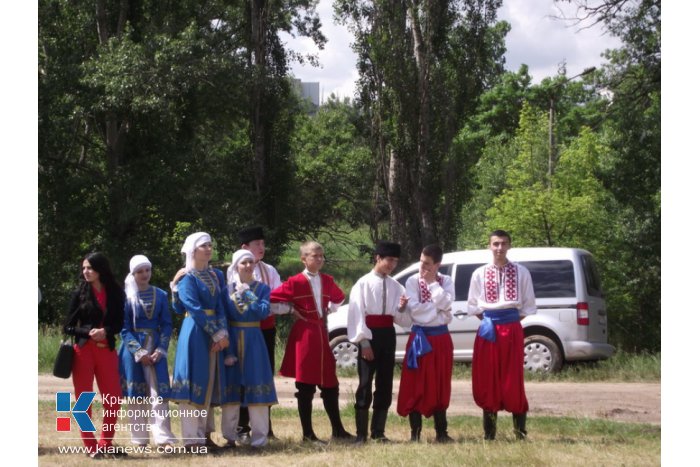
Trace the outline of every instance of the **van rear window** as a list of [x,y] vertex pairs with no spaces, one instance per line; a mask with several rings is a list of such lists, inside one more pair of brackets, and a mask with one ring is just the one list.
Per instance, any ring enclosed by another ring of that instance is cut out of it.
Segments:
[[599,274],[593,257],[589,255],[582,255],[581,259],[585,276],[588,296],[603,297],[603,291]]
[[[558,260],[554,261],[534,261],[518,262],[529,270],[533,280],[533,285],[536,298],[546,298],[575,297],[575,286],[573,264],[570,260]],[[472,275],[475,270],[484,264],[461,264],[457,266],[455,281],[455,293],[457,301],[468,301],[468,293]]]

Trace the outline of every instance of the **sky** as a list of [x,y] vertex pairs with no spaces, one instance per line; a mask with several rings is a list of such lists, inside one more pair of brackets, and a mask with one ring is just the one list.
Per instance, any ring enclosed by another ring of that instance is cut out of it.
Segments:
[[[600,56],[605,50],[617,48],[620,43],[618,39],[606,34],[599,28],[583,28],[551,17],[560,15],[559,7],[569,17],[575,17],[575,12],[569,4],[556,4],[551,0],[504,0],[497,17],[511,23],[511,30],[506,37],[506,69],[516,72],[522,63],[527,64],[534,82],[539,83],[543,78],[556,75],[560,62],[566,61],[567,76],[574,76],[590,66],[600,66],[605,60]],[[356,56],[350,46],[353,38],[346,28],[333,22],[332,0],[321,0],[317,9],[323,25],[322,30],[328,41],[321,52],[309,38],[294,38],[285,34],[283,38],[291,49],[305,53],[318,53],[321,68],[296,64],[292,68],[292,73],[304,82],[319,82],[323,102],[333,93],[340,97],[352,97],[358,75],[355,68]]]

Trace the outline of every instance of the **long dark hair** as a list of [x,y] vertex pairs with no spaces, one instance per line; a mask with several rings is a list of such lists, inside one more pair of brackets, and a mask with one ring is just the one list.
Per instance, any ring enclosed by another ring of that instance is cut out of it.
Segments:
[[122,287],[116,281],[112,272],[108,258],[100,252],[94,252],[87,255],[80,263],[80,278],[79,291],[81,303],[86,303],[89,299],[91,292],[91,286],[85,279],[82,273],[82,266],[84,261],[87,260],[91,266],[99,275],[99,280],[105,288],[108,298],[111,297],[123,296],[124,294]]

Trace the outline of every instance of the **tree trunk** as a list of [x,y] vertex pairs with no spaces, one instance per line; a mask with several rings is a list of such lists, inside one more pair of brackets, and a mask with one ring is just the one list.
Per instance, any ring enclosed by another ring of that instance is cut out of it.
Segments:
[[253,55],[254,74],[252,98],[252,134],[254,161],[255,186],[259,199],[263,199],[267,184],[266,161],[266,125],[263,102],[264,96],[264,85],[266,74],[266,0],[251,0],[251,48]]
[[[431,21],[429,14],[424,14],[425,24],[421,25],[418,6],[414,3],[408,10],[413,41],[413,55],[417,72],[418,80],[417,84],[419,100],[419,132],[416,143],[417,151],[416,157],[417,167],[415,177],[417,188],[414,192],[414,200],[413,209],[420,224],[420,242],[424,245],[437,242],[434,223],[432,194],[435,188],[431,186],[429,169],[430,127],[431,116],[430,89],[430,44],[425,41],[425,37],[429,37]],[[425,32],[421,29],[422,25],[426,28]]]

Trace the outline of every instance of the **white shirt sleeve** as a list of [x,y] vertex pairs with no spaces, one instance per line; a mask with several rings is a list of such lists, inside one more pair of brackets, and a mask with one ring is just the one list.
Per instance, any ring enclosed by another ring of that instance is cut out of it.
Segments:
[[478,305],[479,298],[481,295],[481,286],[482,282],[480,278],[481,274],[480,273],[481,269],[477,269],[472,275],[468,294],[467,307],[467,311],[466,309],[468,315],[477,315],[482,313]]
[[363,284],[361,279],[353,287],[350,294],[348,306],[348,321],[347,326],[348,338],[350,342],[357,343],[366,339],[372,340],[372,335],[371,330],[366,326],[364,313],[365,314],[366,305],[363,290]]
[[523,300],[522,307],[520,310],[520,316],[525,316],[537,313],[537,309],[533,285],[531,275],[525,267],[520,267],[520,274],[521,278],[520,291],[523,295]]

